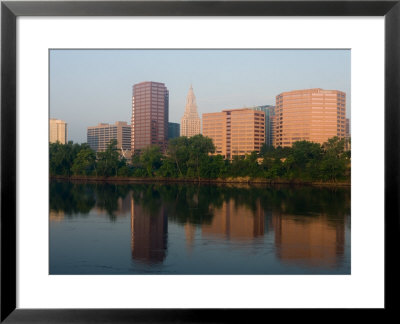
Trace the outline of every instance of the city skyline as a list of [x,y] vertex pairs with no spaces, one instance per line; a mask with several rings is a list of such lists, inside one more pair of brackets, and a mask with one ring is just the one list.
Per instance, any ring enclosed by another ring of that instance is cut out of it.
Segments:
[[219,111],[226,109],[263,105],[275,105],[275,96],[282,92],[310,88],[336,89],[347,93],[347,117],[351,118],[350,89],[350,50],[50,50],[50,118],[64,119],[68,124],[68,138],[76,143],[86,142],[86,130],[88,126],[100,123],[113,123],[117,121],[130,121],[131,117],[132,86],[137,83],[148,81],[162,82],[168,87],[170,95],[169,110],[169,122],[179,122],[184,112],[188,86],[192,84],[196,89],[196,96],[199,114]]

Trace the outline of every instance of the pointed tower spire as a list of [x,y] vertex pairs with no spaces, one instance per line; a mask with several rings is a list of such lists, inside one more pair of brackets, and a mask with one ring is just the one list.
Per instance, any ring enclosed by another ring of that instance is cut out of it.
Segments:
[[180,135],[190,137],[200,133],[201,122],[198,114],[196,100],[193,89],[192,84],[191,85],[187,95],[185,109],[184,114],[181,120],[181,130]]

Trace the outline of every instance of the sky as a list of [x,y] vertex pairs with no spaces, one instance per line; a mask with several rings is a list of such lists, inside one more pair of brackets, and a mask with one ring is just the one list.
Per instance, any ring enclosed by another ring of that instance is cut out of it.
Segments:
[[344,91],[347,95],[347,118],[351,116],[350,97],[351,76],[351,50],[266,50],[262,49],[228,50],[60,50],[50,50],[50,117],[65,120],[68,125],[68,139],[76,143],[86,142],[87,126],[95,126],[99,123],[114,123],[121,120],[130,123],[132,104],[132,85],[145,81],[164,82],[169,91],[169,122],[179,122],[184,112],[186,97],[192,83],[200,117],[204,113],[260,105],[275,105],[275,98],[280,92],[312,88]]

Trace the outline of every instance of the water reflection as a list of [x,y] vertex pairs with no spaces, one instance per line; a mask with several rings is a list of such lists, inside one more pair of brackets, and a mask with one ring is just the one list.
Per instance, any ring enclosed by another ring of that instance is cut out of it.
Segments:
[[273,215],[273,224],[275,236],[276,253],[279,259],[286,262],[296,263],[300,265],[319,267],[332,267],[337,265],[344,253],[345,235],[345,231],[344,222],[340,221],[335,223],[331,222],[323,215],[316,217],[302,217],[298,215],[283,214],[276,212]]
[[264,224],[265,218],[263,210],[261,206],[260,199],[256,199],[255,206],[256,204],[255,210],[251,209],[244,205],[236,205],[234,198],[227,201],[224,201],[221,207],[213,209],[213,218],[211,224],[206,224],[202,225],[202,234],[206,236],[211,236],[222,237],[226,239],[239,240],[251,240],[259,236],[264,236]]
[[[221,248],[220,258],[235,258],[239,265],[250,256],[237,252],[256,247],[253,252],[254,264],[249,261],[249,269],[246,273],[268,272],[268,262],[278,262],[280,271],[295,267],[308,268],[313,273],[319,269],[341,269],[342,273],[350,273],[350,224],[350,190],[337,188],[333,189],[306,187],[295,188],[285,187],[255,187],[247,186],[237,187],[210,185],[180,184],[136,184],[126,185],[104,184],[84,184],[64,182],[50,182],[50,222],[61,223],[66,220],[84,218],[90,215],[107,216],[112,223],[116,223],[130,215],[130,260],[149,266],[166,264],[171,268],[171,263],[178,268],[183,266],[185,257],[199,262]],[[185,274],[194,271],[182,268],[176,271]],[[186,247],[182,253],[180,242]],[[169,221],[173,235],[169,231]]]
[[153,263],[162,262],[166,256],[167,240],[167,230],[168,226],[167,215],[163,208],[153,209],[151,214],[148,209],[144,208],[139,202],[132,197],[131,200],[131,245],[132,257],[133,259],[148,263]]
[[50,210],[49,217],[50,217],[50,221],[56,222],[60,222],[64,220],[64,211],[60,211]]

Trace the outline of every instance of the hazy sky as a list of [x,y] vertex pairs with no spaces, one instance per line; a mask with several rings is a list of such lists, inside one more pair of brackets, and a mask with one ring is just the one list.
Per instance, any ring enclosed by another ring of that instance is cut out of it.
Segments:
[[317,88],[343,91],[347,93],[347,116],[350,117],[350,61],[350,50],[50,50],[50,117],[65,120],[68,124],[68,139],[79,143],[86,142],[86,131],[88,126],[94,126],[101,122],[110,123],[117,121],[126,121],[130,123],[131,113],[132,85],[144,81],[153,81],[165,83],[169,91],[169,122],[179,122],[184,112],[186,96],[191,83],[197,100],[199,114],[219,111],[223,109],[259,105],[275,105],[275,96],[281,92],[300,89]]

